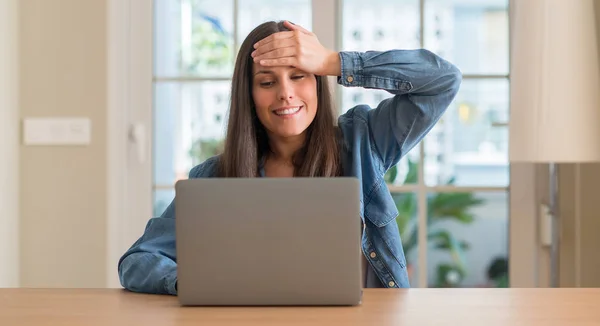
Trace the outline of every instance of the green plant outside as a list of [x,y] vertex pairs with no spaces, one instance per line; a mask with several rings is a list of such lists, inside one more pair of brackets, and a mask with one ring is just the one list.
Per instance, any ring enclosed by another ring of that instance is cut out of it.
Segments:
[[233,50],[233,38],[232,33],[226,31],[222,28],[221,23],[218,18],[212,17],[203,11],[202,4],[199,0],[190,0],[194,19],[192,19],[190,47],[185,47],[180,44],[180,63],[183,73],[191,75],[206,74],[211,71],[219,71],[228,74],[232,73],[234,55]]
[[[471,208],[484,204],[484,200],[476,197],[473,193],[465,192],[463,193],[436,193],[427,195],[427,226],[428,232],[427,237],[429,246],[436,250],[442,250],[448,253],[450,262],[439,264],[436,268],[436,280],[434,286],[439,287],[450,287],[457,286],[467,273],[467,263],[465,257],[465,251],[469,249],[469,242],[457,238],[448,230],[435,226],[438,222],[450,220],[462,224],[471,224],[475,218],[470,212]],[[417,247],[418,239],[417,196],[413,193],[393,193],[392,195],[399,212],[396,220],[401,234],[404,250],[407,256]],[[418,164],[408,159],[408,171],[401,184],[414,184],[418,182]],[[394,166],[385,174],[385,181],[389,184],[397,184],[398,172],[398,167]],[[455,181],[452,177],[445,185],[453,185]],[[409,266],[413,262],[408,261]]]

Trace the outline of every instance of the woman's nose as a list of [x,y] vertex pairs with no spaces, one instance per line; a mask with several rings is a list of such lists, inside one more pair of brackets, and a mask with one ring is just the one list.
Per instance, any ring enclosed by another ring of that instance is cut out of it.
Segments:
[[280,84],[279,92],[278,96],[279,100],[288,100],[293,99],[294,95],[294,91],[293,86],[288,83],[285,82]]

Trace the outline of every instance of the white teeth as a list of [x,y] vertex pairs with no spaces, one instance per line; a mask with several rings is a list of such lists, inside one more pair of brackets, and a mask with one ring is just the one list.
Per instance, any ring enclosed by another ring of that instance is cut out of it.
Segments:
[[296,107],[294,108],[290,108],[282,110],[275,111],[276,114],[279,115],[288,115],[293,114],[299,111],[300,109],[300,107]]

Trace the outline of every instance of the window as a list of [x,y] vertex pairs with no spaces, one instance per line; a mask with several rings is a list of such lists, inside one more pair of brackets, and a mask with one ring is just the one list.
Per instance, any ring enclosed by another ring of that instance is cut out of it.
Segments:
[[[456,287],[508,286],[508,193],[509,177],[507,128],[509,99],[508,52],[508,0],[469,1],[461,0],[377,0],[366,5],[364,1],[344,0],[342,10],[342,50],[381,50],[393,48],[407,49],[424,47],[456,64],[465,76],[460,92],[446,113],[421,144],[386,175],[401,215],[397,219],[407,257],[412,286]],[[359,103],[366,103],[372,106],[392,94],[381,91],[354,88],[341,90],[343,107],[347,109]]]
[[[400,212],[398,221],[407,257],[413,287],[461,287],[508,286],[509,201],[508,189],[511,185],[508,160],[509,69],[508,0],[373,0],[368,2],[357,0],[260,0],[225,0],[218,2],[203,0],[154,0],[154,109],[153,174],[154,215],[160,215],[173,198],[175,181],[186,177],[191,168],[221,150],[228,105],[230,81],[233,65],[239,44],[253,27],[264,20],[285,18],[309,28],[315,26],[323,30],[312,29],[321,38],[321,33],[332,35],[343,50],[373,50],[426,48],[457,64],[465,76],[461,90],[445,115],[424,140],[385,176]],[[335,90],[341,113],[358,103],[373,106],[391,95],[387,92],[337,86]],[[324,17],[322,7],[337,8],[329,26],[315,19]]]
[[221,151],[230,95],[230,80],[238,47],[248,33],[262,21],[284,17],[303,26],[311,26],[311,0],[252,0],[225,0],[218,3],[206,0],[155,0],[154,97],[153,189],[154,199],[154,216],[159,216],[174,197],[174,184],[177,180],[186,178],[190,168]]

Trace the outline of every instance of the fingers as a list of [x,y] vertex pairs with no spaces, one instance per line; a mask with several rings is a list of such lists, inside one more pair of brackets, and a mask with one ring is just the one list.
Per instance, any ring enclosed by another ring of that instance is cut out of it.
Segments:
[[268,59],[260,60],[259,64],[262,66],[298,66],[296,57],[285,57],[281,58],[273,59]]
[[264,53],[263,54],[254,56],[254,62],[258,62],[265,59],[273,59],[285,57],[292,57],[296,55],[298,50],[294,47],[285,47],[283,48],[278,48],[272,51]]
[[296,25],[288,21],[284,21],[284,26],[291,30],[289,31],[278,32],[268,36],[254,44],[254,48],[256,49],[262,45],[278,40],[282,39],[291,38],[296,34],[296,31],[302,32],[303,34],[312,35],[312,33],[301,26],[300,25]]
[[255,50],[251,53],[252,57],[256,57],[261,55],[265,53],[267,53],[279,48],[293,47],[297,45],[299,43],[297,39],[293,38],[285,38],[287,39],[276,40],[272,42],[264,44],[260,46]]
[[266,37],[254,44],[254,48],[256,49],[261,46],[268,43],[278,40],[289,38],[291,38],[295,35],[295,31],[286,31],[282,32],[278,32],[270,35]]
[[312,33],[301,26],[299,25],[294,24],[289,21],[284,21],[284,26],[293,31],[296,30],[300,31],[306,34],[312,34]]
[[305,34],[312,35],[311,32],[298,25],[295,25],[289,21],[285,21],[284,24],[290,31],[278,32],[266,37],[253,45],[255,49],[251,55],[254,59],[253,60],[264,66],[296,66],[298,61],[297,57],[299,53],[300,38]]

